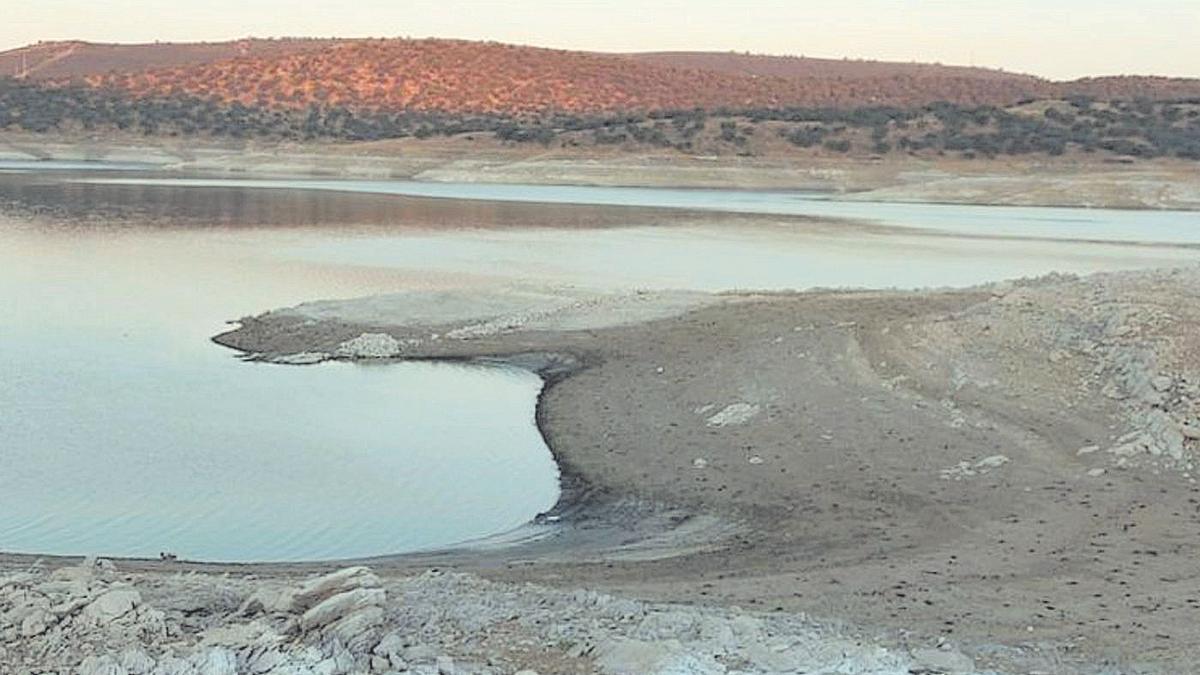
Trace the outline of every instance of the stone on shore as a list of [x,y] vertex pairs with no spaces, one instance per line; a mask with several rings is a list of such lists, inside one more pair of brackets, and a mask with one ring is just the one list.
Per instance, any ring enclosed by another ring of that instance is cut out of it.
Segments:
[[344,358],[389,358],[399,356],[403,350],[402,342],[391,336],[383,333],[363,333],[357,337],[339,344],[335,352],[337,356]]
[[141,594],[131,587],[118,587],[109,590],[98,597],[83,609],[83,615],[99,623],[109,623],[126,615],[141,603]]

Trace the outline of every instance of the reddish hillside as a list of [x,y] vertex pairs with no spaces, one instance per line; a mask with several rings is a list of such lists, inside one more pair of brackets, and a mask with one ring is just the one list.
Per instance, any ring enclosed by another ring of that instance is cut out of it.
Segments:
[[649,52],[629,54],[629,58],[642,62],[672,67],[698,69],[731,74],[798,79],[824,78],[868,80],[900,77],[924,79],[975,79],[993,82],[1012,82],[1035,86],[1044,81],[1040,78],[993,69],[935,64],[782,56],[711,52]]
[[1139,98],[1160,100],[1200,99],[1200,79],[1141,76],[1119,76],[1110,77],[1086,78],[1056,85],[1060,97],[1075,96],[1085,96],[1100,100],[1129,100]]
[[1085,95],[1101,98],[1200,98],[1200,81],[1157,78],[1104,78],[1057,84],[1030,76],[985,69],[934,65],[703,53],[599,54],[456,40],[392,40],[250,40],[222,43],[131,45],[99,45],[75,42],[43,44],[0,54],[0,72],[23,72],[30,79],[55,82],[84,81],[94,86],[124,90],[136,96],[188,95],[250,105],[297,108],[313,105],[339,105],[363,109],[498,113],[513,114],[554,111],[581,113],[694,108],[809,106],[854,107],[874,104],[906,107],[944,101],[967,105],[1007,105],[1027,99]]
[[103,44],[74,41],[41,43],[0,53],[0,75],[22,77],[32,80],[48,80],[71,79],[117,72],[128,73],[160,68],[192,66],[243,56],[272,56],[319,48],[332,44],[335,40],[299,39],[246,39],[237,41],[204,43]]
[[823,78],[806,79],[759,76],[656,64],[622,56],[450,40],[366,40],[338,43],[318,49],[276,56],[247,56],[202,65],[89,77],[91,85],[121,88],[139,95],[187,94],[230,102],[296,107],[319,103],[363,108],[516,113],[555,110],[574,112],[665,109],[698,107],[847,106],[870,104],[912,105],[944,100],[967,104],[1006,104],[1037,93],[1025,78],[913,75],[853,79]]

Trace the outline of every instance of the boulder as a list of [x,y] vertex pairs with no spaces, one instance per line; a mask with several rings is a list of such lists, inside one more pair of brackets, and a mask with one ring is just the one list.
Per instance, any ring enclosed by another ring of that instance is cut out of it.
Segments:
[[357,588],[327,598],[306,611],[300,618],[299,626],[302,631],[307,631],[323,627],[360,610],[372,607],[378,607],[382,605],[385,599],[385,593],[382,589],[374,588]]
[[235,623],[215,626],[204,631],[200,636],[200,645],[208,647],[227,647],[233,649],[239,649],[244,647],[269,646],[276,644],[282,639],[271,626],[259,621],[254,621],[245,624]]
[[305,611],[330,597],[353,589],[376,588],[380,587],[380,580],[368,567],[356,566],[342,569],[318,578],[308,580],[296,590],[290,599],[290,610],[297,612]]
[[376,628],[383,623],[383,608],[376,606],[370,606],[353,612],[335,621],[327,626],[324,631],[326,635],[337,638],[352,654],[365,654],[377,635]]
[[295,604],[297,590],[290,588],[259,588],[241,606],[239,614],[250,616],[263,612],[273,614],[291,612]]
[[384,636],[373,648],[372,653],[378,655],[390,658],[397,657],[403,657],[406,646],[404,638],[399,633],[391,632]]
[[55,622],[55,618],[47,611],[39,608],[35,610],[23,619],[20,630],[22,637],[29,638],[34,637],[43,633]]
[[279,649],[274,647],[255,647],[242,652],[242,656],[246,672],[255,675],[272,672],[278,667],[285,663],[287,659]]
[[131,587],[118,587],[108,590],[83,608],[83,615],[99,623],[108,623],[125,615],[142,603],[140,593]]

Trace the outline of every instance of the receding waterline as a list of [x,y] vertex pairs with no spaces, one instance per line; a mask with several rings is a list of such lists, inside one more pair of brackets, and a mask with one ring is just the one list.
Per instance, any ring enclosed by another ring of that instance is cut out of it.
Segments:
[[[712,291],[753,288],[961,286],[1053,271],[1085,272],[1193,263],[1194,250],[1060,241],[1030,242],[784,227],[726,227],[719,220],[692,225],[543,229],[513,226],[572,215],[540,204],[423,203],[314,190],[260,190],[255,187],[185,189],[68,183],[66,177],[14,175],[0,179],[0,230],[0,478],[0,551],[145,556],[166,552],[193,559],[244,561],[346,559],[443,547],[508,531],[553,506],[559,495],[558,470],[534,422],[541,380],[531,372],[443,363],[279,365],[241,362],[233,352],[208,342],[226,320],[313,300],[371,296],[424,288],[494,288],[531,283],[606,290],[669,289]],[[750,207],[786,211],[811,207],[788,195],[642,192],[585,194],[621,202],[751,200]],[[1166,243],[1188,233],[1192,215],[1158,214],[1150,222],[1113,217],[1105,226],[1113,239],[1150,232]],[[942,207],[939,226],[985,231],[1013,211]],[[609,222],[645,214],[591,209],[580,222]],[[902,213],[890,205],[861,205],[885,222]],[[480,231],[474,225],[490,217],[508,226]],[[1068,218],[1052,227],[1069,234],[1080,225]],[[541,191],[509,196],[537,201]]]

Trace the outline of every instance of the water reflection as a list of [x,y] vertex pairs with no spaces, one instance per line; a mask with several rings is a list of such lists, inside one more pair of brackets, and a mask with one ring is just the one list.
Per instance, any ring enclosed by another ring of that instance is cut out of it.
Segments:
[[0,180],[0,205],[11,214],[48,216],[60,221],[116,227],[160,227],[277,226],[317,228],[345,225],[422,228],[454,227],[484,229],[527,227],[584,228],[616,227],[638,222],[668,223],[686,220],[689,214],[636,207],[616,208],[566,204],[547,205],[534,209],[523,203],[478,201],[450,201],[442,199],[305,190],[272,191],[220,185],[203,189],[171,184],[108,183],[80,182],[69,174],[26,174]]

